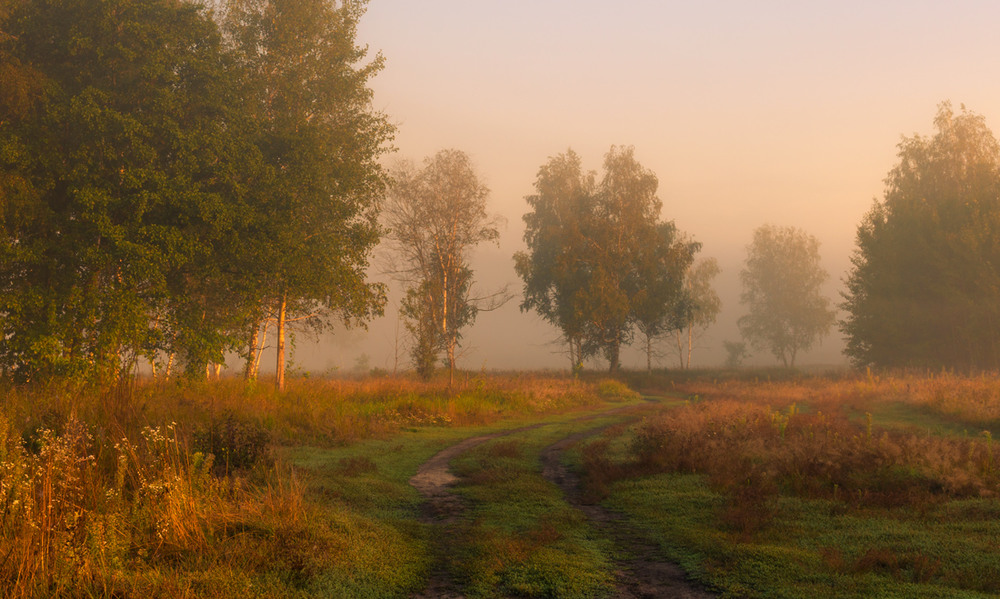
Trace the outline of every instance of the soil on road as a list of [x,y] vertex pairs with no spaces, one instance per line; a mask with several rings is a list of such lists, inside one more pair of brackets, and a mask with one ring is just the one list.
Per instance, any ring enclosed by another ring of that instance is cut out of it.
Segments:
[[[597,529],[615,544],[617,554],[623,557],[616,562],[616,589],[612,599],[650,598],[705,599],[715,596],[688,579],[680,567],[663,559],[653,544],[643,540],[642,535],[629,528],[621,516],[598,505],[589,505],[582,502],[579,477],[562,463],[561,458],[564,452],[576,443],[601,433],[608,426],[602,426],[571,435],[545,448],[540,455],[544,477],[561,488],[570,504],[580,510]],[[449,490],[458,480],[448,467],[451,460],[476,446],[496,438],[544,426],[539,424],[467,439],[440,452],[421,466],[409,482],[426,499],[422,521],[440,527],[440,534],[435,534],[441,564],[431,575],[427,588],[413,599],[460,599],[464,597],[450,576],[448,565],[454,558],[449,555],[450,539],[449,530],[464,510],[463,500]],[[609,410],[579,419],[586,420],[643,409],[644,405],[634,405]]]

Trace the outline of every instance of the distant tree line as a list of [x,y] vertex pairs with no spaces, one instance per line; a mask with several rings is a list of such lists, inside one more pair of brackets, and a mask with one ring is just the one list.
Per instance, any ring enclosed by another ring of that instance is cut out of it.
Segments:
[[368,58],[354,40],[364,1],[300,0],[223,0],[213,12],[189,2],[170,0],[13,0],[0,5],[0,367],[5,376],[22,382],[61,375],[109,381],[131,372],[138,359],[148,359],[156,369],[178,365],[197,374],[232,350],[245,356],[247,376],[254,376],[267,322],[276,330],[278,385],[283,383],[285,333],[292,321],[320,330],[337,321],[363,322],[382,311],[384,288],[365,280],[369,252],[379,240],[376,206],[388,179],[378,161],[394,132],[384,116],[371,108],[368,80],[381,68],[381,57]]

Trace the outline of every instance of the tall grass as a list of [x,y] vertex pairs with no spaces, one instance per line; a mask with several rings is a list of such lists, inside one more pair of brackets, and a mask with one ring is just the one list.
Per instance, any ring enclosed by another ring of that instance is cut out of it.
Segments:
[[236,381],[212,383],[139,383],[128,396],[116,390],[107,394],[70,384],[5,390],[0,407],[0,596],[18,599],[31,597],[198,596],[283,596],[306,584],[303,579],[318,575],[308,554],[288,547],[311,538],[317,546],[351,542],[311,528],[311,501],[297,472],[273,458],[272,445],[336,446],[370,438],[384,438],[413,427],[470,425],[573,409],[603,401],[594,384],[562,379],[521,376],[474,376],[453,387],[404,379],[291,381],[285,394]]

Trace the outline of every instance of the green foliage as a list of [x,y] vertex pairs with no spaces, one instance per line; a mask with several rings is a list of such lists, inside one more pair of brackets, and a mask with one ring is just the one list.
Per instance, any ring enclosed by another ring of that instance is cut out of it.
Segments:
[[268,316],[278,320],[278,385],[282,386],[284,373],[283,330],[291,321],[312,330],[321,330],[336,322],[363,323],[383,311],[384,286],[366,281],[369,255],[379,239],[378,202],[384,193],[387,177],[379,162],[394,132],[386,117],[373,110],[368,82],[383,66],[381,55],[365,63],[367,49],[355,44],[358,22],[365,9],[365,2],[332,2],[328,0],[226,0],[223,24],[235,61],[243,74],[242,91],[252,125],[250,134],[260,151],[263,168],[250,190],[254,209],[247,237],[257,309],[247,328],[255,332]]
[[610,401],[619,401],[634,400],[640,398],[639,394],[623,382],[612,379],[604,379],[597,382],[597,393],[602,399]]
[[0,310],[3,314],[0,359],[6,371],[22,380],[57,375],[117,376],[137,356],[176,346],[165,331],[180,332],[175,310],[182,297],[195,297],[215,284],[212,257],[224,252],[237,214],[232,166],[237,156],[252,163],[253,153],[233,131],[238,117],[233,106],[233,80],[226,68],[217,28],[204,12],[189,4],[163,1],[102,3],[68,0],[17,3],[6,21],[2,52],[30,68],[37,85],[0,108],[0,170],[5,202],[0,240]]
[[649,339],[670,328],[680,307],[682,279],[700,245],[683,239],[672,222],[660,222],[661,201],[656,197],[657,177],[638,163],[631,148],[611,148],[604,158],[604,174],[599,184],[594,184],[594,173],[583,173],[578,155],[571,151],[551,159],[540,168],[535,185],[537,193],[526,198],[533,211],[524,217],[527,226],[524,238],[529,250],[515,255],[515,267],[525,286],[521,310],[534,310],[551,323],[559,327],[570,346],[570,357],[574,370],[584,358],[600,354],[607,358],[612,371],[618,370],[621,345],[631,343],[636,327]]
[[754,347],[768,350],[787,367],[794,367],[798,353],[809,348],[828,332],[836,317],[829,300],[821,295],[821,287],[828,277],[828,273],[821,267],[818,240],[798,228],[763,225],[755,231],[752,243],[748,246],[745,266],[740,275],[743,288],[740,299],[749,312],[738,320],[742,336]]
[[271,434],[258,423],[241,418],[234,413],[227,413],[220,419],[213,421],[205,430],[196,430],[192,436],[192,451],[214,455],[214,467],[216,474],[228,474],[236,470],[252,468],[262,461],[271,442]]
[[383,116],[371,110],[367,81],[381,66],[380,58],[358,67],[366,52],[353,44],[363,3],[296,2],[228,3],[226,37],[205,7],[171,0],[124,0],[109,2],[28,0],[4,5],[0,50],[5,78],[0,103],[0,285],[0,367],[6,375],[21,381],[66,376],[106,381],[130,374],[137,359],[177,354],[188,374],[202,374],[207,364],[238,348],[280,296],[294,317],[309,316],[313,328],[325,326],[333,316],[344,321],[365,320],[381,309],[382,288],[365,282],[368,253],[377,242],[376,201],[384,190],[384,173],[377,161],[393,131]]
[[888,173],[885,197],[876,202],[857,229],[857,245],[843,306],[848,314],[840,326],[847,337],[847,353],[857,365],[977,369],[994,369],[1000,366],[1000,348],[997,344],[1000,302],[1000,247],[996,240],[1000,231],[1000,146],[982,116],[964,109],[957,115],[949,103],[941,104],[934,122],[936,133],[930,137],[915,135],[899,143],[898,164]]

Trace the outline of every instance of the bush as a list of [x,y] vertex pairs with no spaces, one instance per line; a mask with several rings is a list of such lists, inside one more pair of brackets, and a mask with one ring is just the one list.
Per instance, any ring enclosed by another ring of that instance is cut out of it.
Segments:
[[609,379],[602,379],[597,384],[597,393],[600,398],[607,401],[625,401],[638,399],[641,395],[630,388],[625,384],[617,380]]

